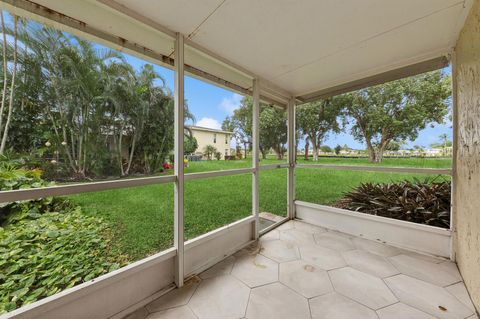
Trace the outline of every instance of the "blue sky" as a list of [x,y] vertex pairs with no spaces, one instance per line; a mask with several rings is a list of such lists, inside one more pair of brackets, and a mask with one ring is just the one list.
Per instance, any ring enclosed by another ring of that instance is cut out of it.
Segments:
[[[185,80],[185,96],[190,110],[194,115],[196,119],[195,125],[213,128],[220,128],[222,121],[234,111],[240,104],[242,96],[235,93],[213,85],[187,76]],[[415,145],[426,147],[430,146],[430,144],[439,142],[439,136],[446,133],[452,139],[452,132],[451,123],[444,124],[434,124],[433,127],[429,126],[420,132],[418,138],[414,141],[407,141],[405,147],[409,148]],[[354,140],[348,132],[348,127],[345,133],[335,134],[330,134],[322,145],[334,147],[338,144],[343,146],[345,144],[352,148],[359,149],[364,149],[365,145]],[[173,71],[163,67],[155,65],[155,69],[165,80],[168,87],[173,91],[174,85],[174,75]],[[127,61],[132,64],[135,68],[140,68],[143,64],[149,63],[135,57],[125,54]],[[305,145],[301,141],[300,145],[301,149]],[[445,71],[450,72],[449,67]]]

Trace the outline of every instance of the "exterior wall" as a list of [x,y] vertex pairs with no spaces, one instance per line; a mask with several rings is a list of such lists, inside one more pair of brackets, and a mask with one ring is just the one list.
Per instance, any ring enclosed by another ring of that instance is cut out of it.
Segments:
[[[202,130],[191,128],[193,136],[197,139],[198,147],[195,153],[203,154],[204,147],[208,145],[213,145],[222,155],[222,160],[226,154],[228,157],[231,153],[230,148],[230,143],[231,135],[226,133],[222,131],[213,131]],[[214,143],[214,134],[216,134],[216,143]],[[225,142],[227,138],[227,144]]]
[[480,1],[476,0],[461,33],[455,49],[454,80],[454,89],[457,107],[456,114],[456,121],[457,131],[456,142],[457,148],[456,152],[454,202],[455,234],[454,241],[455,257],[464,280],[478,311],[480,307],[480,178]]

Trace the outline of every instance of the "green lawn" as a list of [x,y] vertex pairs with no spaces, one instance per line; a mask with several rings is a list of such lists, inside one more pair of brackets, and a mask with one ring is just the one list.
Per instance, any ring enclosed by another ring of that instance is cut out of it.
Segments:
[[[173,240],[173,184],[161,184],[69,196],[89,214],[100,216],[116,227],[116,244],[121,251],[129,255],[133,261],[172,246]],[[188,240],[249,215],[251,211],[251,198],[252,180],[251,173],[198,180],[187,181],[185,187],[185,233]],[[411,174],[347,171],[335,171],[324,169],[296,169],[296,199],[323,204],[331,204],[341,198],[343,193],[362,182],[382,182],[427,177]],[[278,169],[260,172],[260,203],[261,211],[270,212],[282,216],[286,216],[287,169]],[[237,161],[213,161],[191,162],[185,173],[241,168],[251,166],[251,159]],[[391,166],[424,167],[450,167],[451,161],[447,159],[385,159],[382,165]],[[321,158],[319,163],[330,163],[350,165],[369,165],[368,160],[362,159]],[[261,162],[262,165],[283,162],[269,159]],[[299,159],[299,164],[305,162]]]

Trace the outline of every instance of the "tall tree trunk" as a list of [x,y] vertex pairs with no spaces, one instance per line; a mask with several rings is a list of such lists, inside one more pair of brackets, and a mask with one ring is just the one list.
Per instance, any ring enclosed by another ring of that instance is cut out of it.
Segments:
[[118,152],[120,169],[121,176],[125,176],[125,173],[123,167],[123,157],[122,150],[123,144],[122,146],[123,132],[123,127],[121,127],[120,130],[119,139],[118,137],[117,152]]
[[308,137],[305,141],[305,148],[304,157],[305,161],[308,161],[309,151],[309,141]]
[[314,161],[318,161],[318,149],[317,140],[315,136],[314,136],[310,138],[312,146],[313,160]]
[[13,101],[15,89],[15,81],[17,65],[17,39],[18,17],[14,16],[14,41],[13,62],[13,66],[11,84],[10,94],[9,101],[9,106],[7,118],[5,125],[4,131],[0,147],[0,154],[3,154],[5,149],[7,138],[13,110]]
[[263,160],[267,159],[267,150],[264,148],[260,148],[260,151],[262,155],[262,159],[265,159]]
[[366,139],[367,148],[369,157],[369,161],[372,163],[377,163],[377,160],[376,151],[374,147],[369,139]]
[[134,133],[132,138],[133,138],[131,146],[131,150],[129,156],[126,172],[126,174],[130,174],[129,173],[133,159],[134,151],[135,153],[136,139],[136,133]]
[[7,49],[6,30],[4,21],[3,10],[1,10],[1,15],[0,13],[2,30],[3,40],[3,84],[2,97],[0,109],[0,131],[2,130],[3,126],[3,117],[6,99],[7,89],[8,84],[7,75],[8,75],[7,70]]

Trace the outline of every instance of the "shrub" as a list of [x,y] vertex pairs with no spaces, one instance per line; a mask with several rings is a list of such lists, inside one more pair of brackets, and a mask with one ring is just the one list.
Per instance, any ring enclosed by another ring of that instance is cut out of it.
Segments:
[[433,182],[426,180],[422,182],[415,179],[415,182],[405,181],[398,183],[379,184],[369,183],[363,183],[348,193],[338,202],[336,206],[342,208],[364,213],[397,219],[418,223],[447,228],[450,226],[450,214],[451,186],[450,182]]
[[108,256],[110,238],[105,236],[106,227],[99,218],[86,216],[77,208],[67,212],[49,212],[32,218],[21,220],[0,229],[0,267],[2,271],[0,275],[0,313],[10,311],[37,300],[54,294],[62,290],[94,278],[100,275],[113,270],[121,266]]
[[[76,207],[66,199],[49,197],[36,200],[17,201],[12,203],[0,204],[0,252],[0,313],[7,312],[58,292],[117,268],[127,262],[127,257],[111,251],[110,244],[112,235],[107,224],[98,218],[86,216],[79,207]],[[0,190],[24,189],[49,186],[53,184],[41,180],[41,170],[17,168],[18,162],[0,161]]]
[[[0,225],[18,220],[51,211],[60,211],[71,206],[68,201],[50,197],[35,200],[21,201],[10,203],[0,203]],[[29,169],[18,168],[16,162],[10,162],[2,161],[0,164],[0,191],[44,187],[54,185],[50,182],[46,182],[41,179],[41,171],[37,169],[27,170]]]

